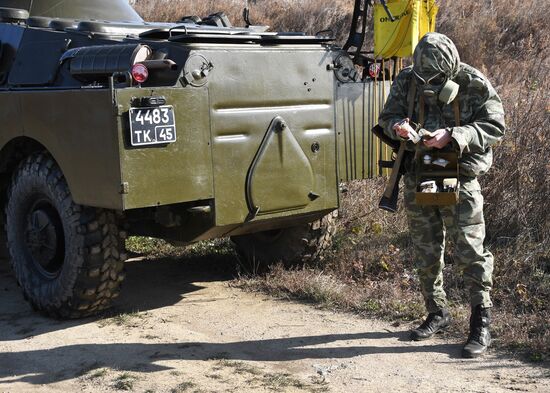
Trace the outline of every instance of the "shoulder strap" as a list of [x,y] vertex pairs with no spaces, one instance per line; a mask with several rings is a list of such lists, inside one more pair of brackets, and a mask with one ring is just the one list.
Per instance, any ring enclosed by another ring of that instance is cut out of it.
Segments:
[[[410,83],[410,87],[409,89],[407,98],[408,104],[408,118],[412,120],[414,112],[414,107],[416,95],[417,87],[414,77],[413,76]],[[424,98],[422,94],[420,94],[419,101],[419,111],[418,124],[423,125],[425,118],[425,103]]]
[[453,104],[452,102],[455,119],[455,126],[459,127],[460,125],[460,104],[458,96],[457,96],[453,102]]
[[420,94],[419,103],[420,108],[419,109],[419,117],[418,122],[423,128],[425,121],[425,104],[424,95],[422,94]]
[[413,75],[411,79],[407,98],[408,106],[408,115],[407,113],[408,118],[412,120],[414,111],[414,106],[417,87],[416,82]]

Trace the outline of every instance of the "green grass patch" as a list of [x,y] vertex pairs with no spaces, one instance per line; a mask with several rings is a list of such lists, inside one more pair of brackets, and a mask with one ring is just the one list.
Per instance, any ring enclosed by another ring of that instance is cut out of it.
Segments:
[[187,392],[192,389],[195,388],[196,384],[190,381],[187,381],[179,383],[176,387],[175,387],[170,390],[171,393],[182,393]]
[[92,372],[88,375],[88,379],[98,379],[102,378],[106,376],[109,370],[106,368],[102,368]]
[[181,248],[175,247],[163,240],[149,237],[131,236],[126,239],[126,249],[132,253],[139,255],[144,255],[157,257],[166,256],[171,256],[183,252]]
[[99,327],[103,328],[110,325],[113,325],[121,327],[140,327],[144,319],[148,317],[148,313],[143,313],[136,311],[134,312],[121,313],[111,317],[103,319],[97,322]]
[[137,377],[130,373],[123,373],[117,377],[114,381],[113,386],[114,389],[124,391],[131,391],[134,389],[135,383],[138,379]]

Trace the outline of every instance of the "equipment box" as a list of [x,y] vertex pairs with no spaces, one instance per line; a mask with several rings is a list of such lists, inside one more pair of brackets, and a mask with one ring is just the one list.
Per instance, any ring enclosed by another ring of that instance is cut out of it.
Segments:
[[446,206],[458,204],[460,183],[459,178],[458,154],[455,152],[443,152],[435,150],[426,150],[416,154],[417,167],[416,176],[417,187],[416,192],[416,203],[419,205]]

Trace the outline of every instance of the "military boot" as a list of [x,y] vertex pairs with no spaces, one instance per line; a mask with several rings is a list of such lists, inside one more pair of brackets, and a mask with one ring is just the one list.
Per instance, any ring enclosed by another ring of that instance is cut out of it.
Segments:
[[438,332],[444,330],[450,325],[451,319],[450,315],[446,309],[442,309],[435,313],[429,313],[426,319],[418,328],[414,329],[411,333],[410,338],[415,341],[419,341],[428,339]]
[[491,337],[489,329],[491,318],[490,308],[483,308],[480,304],[472,309],[472,313],[470,319],[470,334],[462,352],[463,357],[468,358],[476,358],[486,352],[491,343]]

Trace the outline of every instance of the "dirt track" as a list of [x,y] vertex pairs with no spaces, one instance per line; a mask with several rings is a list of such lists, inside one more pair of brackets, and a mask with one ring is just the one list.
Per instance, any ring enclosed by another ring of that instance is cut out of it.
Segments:
[[33,313],[22,297],[4,260],[0,264],[0,392],[102,392],[126,390],[138,392],[383,392],[498,392],[509,391],[550,392],[549,368],[531,366],[491,354],[484,361],[460,359],[460,343],[440,338],[428,343],[412,343],[407,340],[409,326],[394,327],[385,323],[316,309],[312,306],[274,300],[264,296],[247,293],[231,287],[232,269],[222,257],[198,258],[188,260],[129,261],[127,265],[128,278],[111,317],[62,322],[44,318]]

